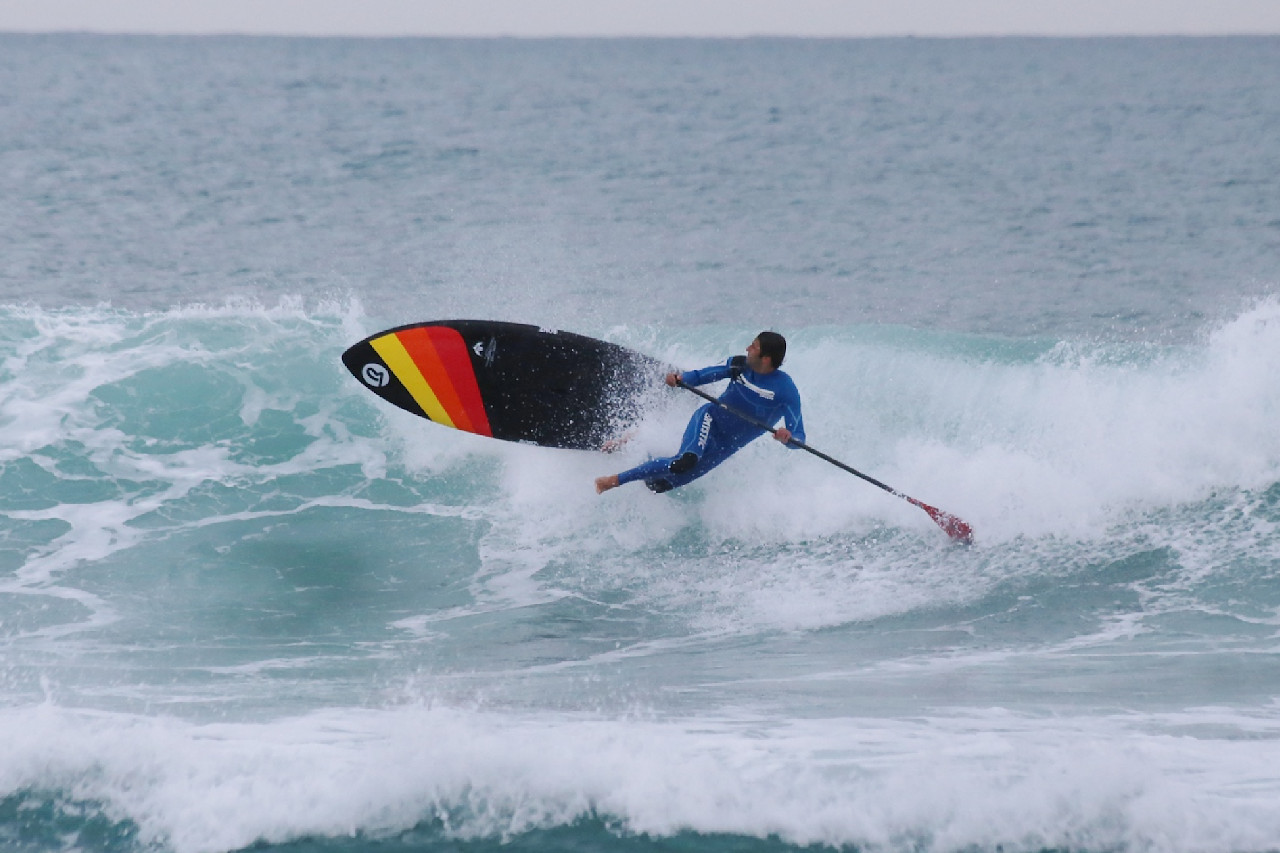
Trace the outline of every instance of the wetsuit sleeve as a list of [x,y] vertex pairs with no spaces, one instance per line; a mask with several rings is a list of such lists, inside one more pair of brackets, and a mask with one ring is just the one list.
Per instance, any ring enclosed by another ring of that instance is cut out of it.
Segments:
[[716,365],[696,370],[684,371],[681,375],[682,380],[687,384],[694,387],[729,378],[732,359],[728,359],[723,365]]
[[[785,426],[790,430],[794,439],[802,442],[806,441],[799,393],[792,382],[784,395],[784,407],[782,413]],[[787,444],[788,449],[797,449],[795,445]]]

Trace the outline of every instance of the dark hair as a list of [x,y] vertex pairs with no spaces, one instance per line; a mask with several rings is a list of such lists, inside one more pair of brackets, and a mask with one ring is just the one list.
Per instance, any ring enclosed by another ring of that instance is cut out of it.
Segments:
[[760,348],[761,357],[769,357],[774,368],[780,367],[785,357],[787,347],[785,337],[773,331],[763,331],[757,337]]

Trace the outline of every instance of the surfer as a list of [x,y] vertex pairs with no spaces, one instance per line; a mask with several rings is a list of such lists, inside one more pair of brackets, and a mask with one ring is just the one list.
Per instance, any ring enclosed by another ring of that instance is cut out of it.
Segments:
[[[771,331],[760,332],[746,349],[746,355],[732,357],[723,364],[681,373],[670,373],[664,378],[667,386],[676,387],[679,381],[694,387],[729,378],[729,385],[719,398],[722,403],[768,424],[785,423],[771,432],[775,439],[787,445],[793,438],[803,442],[804,434],[799,393],[789,375],[780,370],[786,351],[786,342],[782,335]],[[706,403],[695,412],[685,431],[681,446],[674,456],[654,459],[618,474],[595,478],[596,491],[601,493],[633,481],[644,481],[653,492],[662,493],[686,484],[709,472],[762,433],[758,427],[713,403]]]

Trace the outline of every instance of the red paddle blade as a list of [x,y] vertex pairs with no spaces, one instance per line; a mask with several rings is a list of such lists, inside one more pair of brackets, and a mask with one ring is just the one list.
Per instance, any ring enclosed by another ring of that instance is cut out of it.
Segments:
[[953,540],[967,545],[973,543],[973,531],[971,526],[961,519],[917,500],[909,498],[910,502],[924,510],[943,530]]

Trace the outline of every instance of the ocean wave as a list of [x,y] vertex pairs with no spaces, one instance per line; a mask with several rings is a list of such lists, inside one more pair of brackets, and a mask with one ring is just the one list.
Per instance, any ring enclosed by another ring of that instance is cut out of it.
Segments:
[[333,710],[263,723],[192,725],[162,718],[84,712],[47,706],[0,711],[6,760],[0,775],[0,811],[11,814],[2,831],[35,836],[52,825],[82,832],[94,825],[108,839],[95,849],[209,853],[329,838],[341,849],[379,849],[378,840],[417,838],[413,850],[453,849],[459,842],[535,842],[537,833],[573,830],[599,821],[594,838],[737,837],[781,842],[772,848],[820,846],[888,851],[1161,849],[1167,851],[1265,851],[1280,831],[1273,805],[1280,783],[1267,751],[1257,748],[1278,736],[1274,714],[1237,715],[1214,709],[1167,715],[1158,731],[1127,717],[1039,718],[996,711],[938,719],[765,719],[607,720],[506,714],[417,705],[381,710]]

